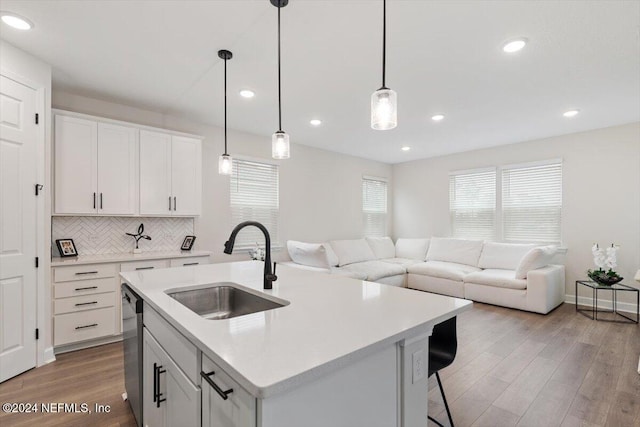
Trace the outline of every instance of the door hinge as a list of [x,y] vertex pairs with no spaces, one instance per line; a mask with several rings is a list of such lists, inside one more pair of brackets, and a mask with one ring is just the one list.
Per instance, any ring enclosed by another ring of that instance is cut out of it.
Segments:
[[38,196],[40,192],[43,188],[43,185],[39,184],[35,184],[35,195]]
[[35,267],[38,268],[39,268],[39,257],[36,257],[35,260]]
[[35,330],[35,339],[38,340],[39,338],[39,330],[37,327]]
[[39,124],[39,115],[37,112],[35,115],[35,123],[36,125]]

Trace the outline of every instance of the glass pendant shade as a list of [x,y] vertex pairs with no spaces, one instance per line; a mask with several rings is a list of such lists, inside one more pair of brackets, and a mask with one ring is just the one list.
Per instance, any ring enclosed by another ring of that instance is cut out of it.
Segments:
[[275,159],[290,159],[290,150],[289,135],[282,131],[278,131],[273,134],[272,139],[272,157]]
[[380,88],[372,94],[371,101],[371,127],[376,130],[386,130],[395,128],[397,125],[397,95],[395,91],[387,88]]
[[231,175],[233,170],[233,165],[231,156],[227,154],[224,154],[219,157],[218,171],[220,175]]

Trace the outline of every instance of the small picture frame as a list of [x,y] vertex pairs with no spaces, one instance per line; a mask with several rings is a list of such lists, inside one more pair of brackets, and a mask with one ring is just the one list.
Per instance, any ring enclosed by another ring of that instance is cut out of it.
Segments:
[[192,248],[194,244],[196,237],[197,236],[186,236],[182,244],[181,249],[181,250],[186,251],[190,251]]
[[57,239],[56,244],[58,249],[61,257],[72,257],[79,256],[73,240],[71,239]]

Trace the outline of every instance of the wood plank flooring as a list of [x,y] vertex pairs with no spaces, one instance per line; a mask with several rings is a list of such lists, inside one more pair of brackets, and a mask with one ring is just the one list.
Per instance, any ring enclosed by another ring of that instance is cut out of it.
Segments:
[[[546,316],[476,303],[473,309],[461,315],[458,322],[459,348],[455,362],[440,373],[456,427],[474,426],[565,427],[581,426],[640,427],[640,375],[636,372],[640,352],[640,327],[591,320],[575,312],[575,306],[565,304]],[[0,385],[0,402],[41,402],[88,403],[92,409],[95,403],[110,405],[112,412],[100,414],[65,413],[9,414],[0,412],[0,426],[51,426],[134,427],[135,423],[127,402],[122,401],[121,394],[124,390],[122,344],[117,343],[61,355],[51,364],[27,372]],[[429,405],[430,414],[447,426],[448,421],[436,383],[434,378],[430,379]]]

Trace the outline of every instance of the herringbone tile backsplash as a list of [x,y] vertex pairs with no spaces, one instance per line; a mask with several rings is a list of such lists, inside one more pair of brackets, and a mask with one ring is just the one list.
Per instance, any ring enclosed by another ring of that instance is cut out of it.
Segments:
[[194,235],[194,222],[193,218],[113,217],[52,217],[52,250],[56,255],[55,240],[69,238],[73,239],[79,254],[86,255],[129,253],[135,246],[135,240],[131,237],[124,234],[127,232],[135,234],[140,223],[144,223],[144,234],[149,235],[152,241],[140,240],[139,247],[145,251],[164,251],[179,250],[185,235]]

